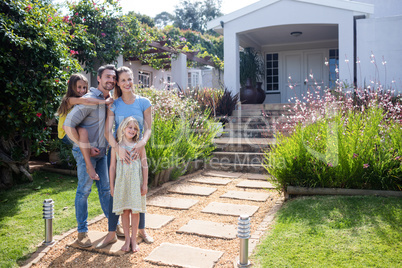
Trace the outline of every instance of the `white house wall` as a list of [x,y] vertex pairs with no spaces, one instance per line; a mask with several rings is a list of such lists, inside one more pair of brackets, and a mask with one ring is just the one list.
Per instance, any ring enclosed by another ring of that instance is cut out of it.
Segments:
[[[360,61],[357,68],[357,81],[359,86],[369,85],[373,86],[377,86],[377,82],[387,88],[392,85],[392,88],[402,92],[402,70],[401,66],[402,58],[402,16],[392,16],[394,17],[370,19],[362,19],[357,21],[358,28],[357,33],[358,40],[357,43],[357,55]],[[371,62],[371,53],[375,58],[375,64]],[[386,62],[384,66],[382,62]],[[394,79],[395,82],[391,84]]]
[[402,15],[401,13],[402,11],[402,1],[400,0],[355,0],[353,1],[370,4],[374,5],[374,13],[369,17],[374,18],[381,18],[385,17]]
[[349,59],[353,59],[353,15],[359,15],[349,10],[296,1],[280,1],[261,8],[253,12],[237,18],[235,20],[227,21],[224,25],[224,32],[225,40],[224,44],[225,62],[225,85],[231,90],[238,92],[240,88],[239,75],[238,57],[239,52],[238,48],[239,42],[237,34],[244,32],[271,26],[299,24],[334,24],[338,25],[339,37],[338,36],[340,61],[340,79],[350,81],[350,76],[348,72],[348,66],[344,60],[345,56]]
[[170,71],[160,70],[156,70],[147,65],[143,65],[142,66],[140,62],[125,61],[123,65],[129,67],[133,72],[134,80],[134,84],[139,84],[139,79],[138,75],[141,71],[150,73],[151,75],[151,79],[150,84],[157,89],[164,89],[166,85],[165,82],[167,81],[167,77],[170,73]]

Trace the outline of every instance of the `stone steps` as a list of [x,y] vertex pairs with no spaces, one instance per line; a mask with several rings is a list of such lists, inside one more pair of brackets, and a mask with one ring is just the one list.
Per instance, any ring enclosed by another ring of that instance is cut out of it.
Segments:
[[262,165],[264,161],[264,153],[270,150],[271,146],[275,144],[275,136],[276,130],[274,127],[276,123],[281,124],[287,121],[287,116],[290,115],[290,105],[278,104],[258,104],[256,105],[242,105],[238,107],[228,119],[223,132],[220,138],[215,140],[216,149],[210,161],[206,166],[206,169],[242,172],[253,172],[266,174],[267,172]]
[[216,161],[224,162],[225,161],[233,163],[252,164],[261,164],[263,161],[264,157],[264,153],[250,152],[214,152],[213,155],[216,159]]

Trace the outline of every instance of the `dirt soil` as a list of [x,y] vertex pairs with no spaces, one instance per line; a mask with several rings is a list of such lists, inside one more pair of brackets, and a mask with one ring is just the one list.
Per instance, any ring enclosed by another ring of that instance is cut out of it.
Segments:
[[[147,206],[147,213],[174,216],[174,220],[160,229],[147,229],[147,231],[156,241],[152,244],[141,243],[139,253],[128,253],[121,256],[111,256],[100,253],[86,251],[67,246],[77,238],[77,232],[73,233],[61,240],[57,242],[41,260],[31,267],[150,267],[169,267],[152,264],[144,260],[149,254],[163,242],[167,242],[175,244],[180,244],[207,249],[222,251],[224,252],[215,267],[233,267],[233,262],[239,255],[239,239],[227,240],[223,239],[202,237],[197,235],[181,234],[175,232],[192,219],[219,222],[227,224],[237,225],[238,217],[203,213],[201,211],[205,206],[214,201],[218,202],[259,206],[259,210],[255,213],[251,219],[251,234],[252,236],[268,212],[280,197],[280,194],[275,190],[247,189],[247,191],[258,192],[264,192],[269,191],[271,195],[265,202],[259,202],[222,198],[219,197],[230,190],[241,191],[246,190],[235,186],[245,178],[233,179],[227,186],[209,185],[189,182],[189,179],[202,176],[200,172],[183,177],[177,181],[151,191],[152,195],[147,197],[149,200],[160,195],[181,198],[188,198],[200,200],[199,202],[188,210],[180,210],[161,208],[153,206]],[[212,187],[219,189],[207,197],[191,195],[185,195],[168,193],[168,188],[178,183]],[[89,226],[90,231],[98,231],[107,232],[107,219],[105,218]]]

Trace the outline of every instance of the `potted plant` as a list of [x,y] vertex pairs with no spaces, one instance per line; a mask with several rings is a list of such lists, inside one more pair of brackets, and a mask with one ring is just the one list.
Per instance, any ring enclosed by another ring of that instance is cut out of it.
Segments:
[[262,103],[265,98],[265,93],[260,87],[256,91],[257,82],[261,82],[264,72],[264,65],[263,60],[261,56],[254,48],[248,47],[243,50],[240,54],[240,85],[241,83],[240,99],[242,103],[249,104]]

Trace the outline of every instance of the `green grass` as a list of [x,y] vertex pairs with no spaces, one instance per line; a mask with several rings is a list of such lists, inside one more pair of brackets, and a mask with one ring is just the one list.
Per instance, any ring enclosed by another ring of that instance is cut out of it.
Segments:
[[275,224],[258,248],[253,260],[257,267],[402,267],[402,198],[395,198],[358,196],[348,197],[329,197],[317,196],[315,197],[304,197],[291,200],[286,203],[278,213]]
[[[37,245],[44,241],[44,219],[42,218],[43,208],[43,200],[51,198],[54,202],[53,235],[57,235],[76,227],[75,210],[74,204],[77,182],[77,178],[69,176],[43,172],[36,172],[34,175],[34,182],[15,186],[14,188],[0,191],[0,267],[17,267],[23,263],[36,249]],[[97,189],[94,182],[92,192],[89,197],[89,215],[88,220],[103,213],[100,207]]]

